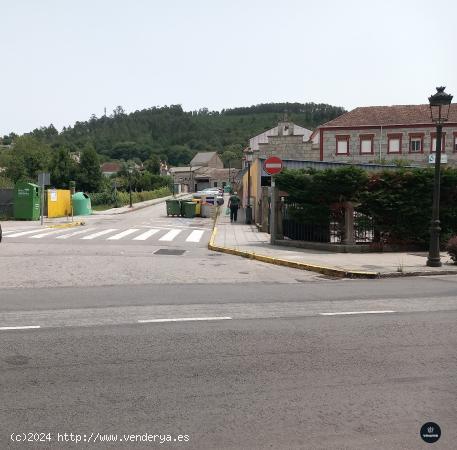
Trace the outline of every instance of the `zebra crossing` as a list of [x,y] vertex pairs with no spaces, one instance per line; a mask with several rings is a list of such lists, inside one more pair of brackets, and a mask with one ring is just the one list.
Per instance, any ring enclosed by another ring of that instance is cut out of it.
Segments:
[[24,240],[45,240],[50,239],[76,241],[112,241],[116,242],[123,241],[129,241],[144,242],[148,241],[167,242],[172,243],[177,241],[197,244],[201,242],[203,237],[211,231],[209,229],[187,228],[156,227],[150,228],[100,228],[88,226],[87,228],[75,230],[74,228],[64,229],[60,229],[38,228],[30,230],[14,230],[6,231],[2,234],[5,239],[14,238],[20,238]]

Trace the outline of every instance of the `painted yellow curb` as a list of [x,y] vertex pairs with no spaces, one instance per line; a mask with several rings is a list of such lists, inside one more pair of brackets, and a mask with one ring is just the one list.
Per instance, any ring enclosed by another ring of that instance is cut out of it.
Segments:
[[76,227],[85,225],[85,222],[81,221],[77,221],[79,222],[74,222],[62,224],[50,225],[46,227],[49,228],[57,228],[55,229],[63,228],[61,229]]
[[217,232],[217,227],[214,227],[208,246],[209,250],[230,254],[260,261],[267,263],[320,273],[325,275],[344,278],[362,278],[369,279],[378,278],[379,274],[375,272],[369,272],[346,270],[339,269],[331,267],[317,265],[293,261],[257,254],[253,252],[249,252],[227,247],[218,246],[214,244],[214,242]]

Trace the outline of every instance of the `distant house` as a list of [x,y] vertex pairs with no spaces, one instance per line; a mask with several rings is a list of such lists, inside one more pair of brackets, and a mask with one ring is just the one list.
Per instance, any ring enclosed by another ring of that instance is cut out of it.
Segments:
[[[434,162],[434,155],[436,147],[436,125],[431,121],[429,104],[417,105],[377,106],[360,107],[344,114],[318,127],[310,138],[313,144],[319,146],[319,161],[339,161],[349,163],[366,163],[380,161],[388,163],[397,160],[405,160],[415,165],[426,166]],[[448,121],[443,125],[443,139],[442,144],[444,164],[457,165],[457,104],[451,104]]]
[[101,166],[100,167],[103,175],[108,177],[114,174],[116,174],[122,169],[122,165],[120,163],[114,162],[108,162],[101,164]]
[[160,161],[160,175],[164,176],[168,176],[170,173],[169,168],[167,163],[165,162]]
[[198,152],[190,162],[190,166],[199,166],[206,167],[223,169],[224,167],[223,163],[217,152]]
[[75,162],[79,164],[80,162],[81,156],[81,152],[70,152],[70,158]]
[[201,190],[210,187],[223,187],[227,184],[232,182],[239,170],[237,169],[225,169],[222,160],[216,152],[202,152],[196,154],[187,167],[173,167],[169,169],[170,173],[174,180],[175,185],[179,185],[182,192],[191,192]]

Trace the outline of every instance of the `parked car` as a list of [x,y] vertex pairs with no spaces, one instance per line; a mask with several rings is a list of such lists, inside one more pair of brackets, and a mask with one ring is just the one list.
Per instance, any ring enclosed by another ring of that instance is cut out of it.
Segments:
[[212,188],[207,188],[203,190],[202,191],[202,192],[209,193],[214,193],[214,192],[220,195],[223,195],[223,190],[222,188],[214,187]]
[[206,195],[216,195],[217,203],[220,207],[221,206],[224,204],[224,199],[222,195],[221,195],[213,189],[218,189],[216,188],[211,188],[214,190],[207,189],[200,191],[197,192],[193,194],[193,198],[201,198],[201,196]]

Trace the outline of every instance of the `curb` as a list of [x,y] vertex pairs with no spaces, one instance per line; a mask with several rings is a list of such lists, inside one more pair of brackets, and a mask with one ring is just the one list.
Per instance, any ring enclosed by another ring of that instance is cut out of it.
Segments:
[[344,278],[355,278],[370,279],[379,278],[380,274],[375,272],[368,272],[344,270],[335,268],[304,263],[293,261],[257,254],[253,252],[249,252],[227,247],[218,246],[214,244],[214,242],[217,232],[217,228],[215,225],[208,245],[209,250],[230,254],[256,260],[267,263],[303,270],[311,271],[323,274],[329,276]]
[[85,222],[81,221],[77,221],[79,222],[73,222],[64,224],[60,224],[50,225],[45,228],[58,228],[56,229],[63,228],[61,229],[67,228],[71,228],[85,225]]
[[379,276],[381,278],[399,278],[403,277],[426,276],[432,276],[453,275],[457,275],[457,270],[441,270],[436,272],[428,271],[422,271],[400,272],[392,272],[380,273]]

